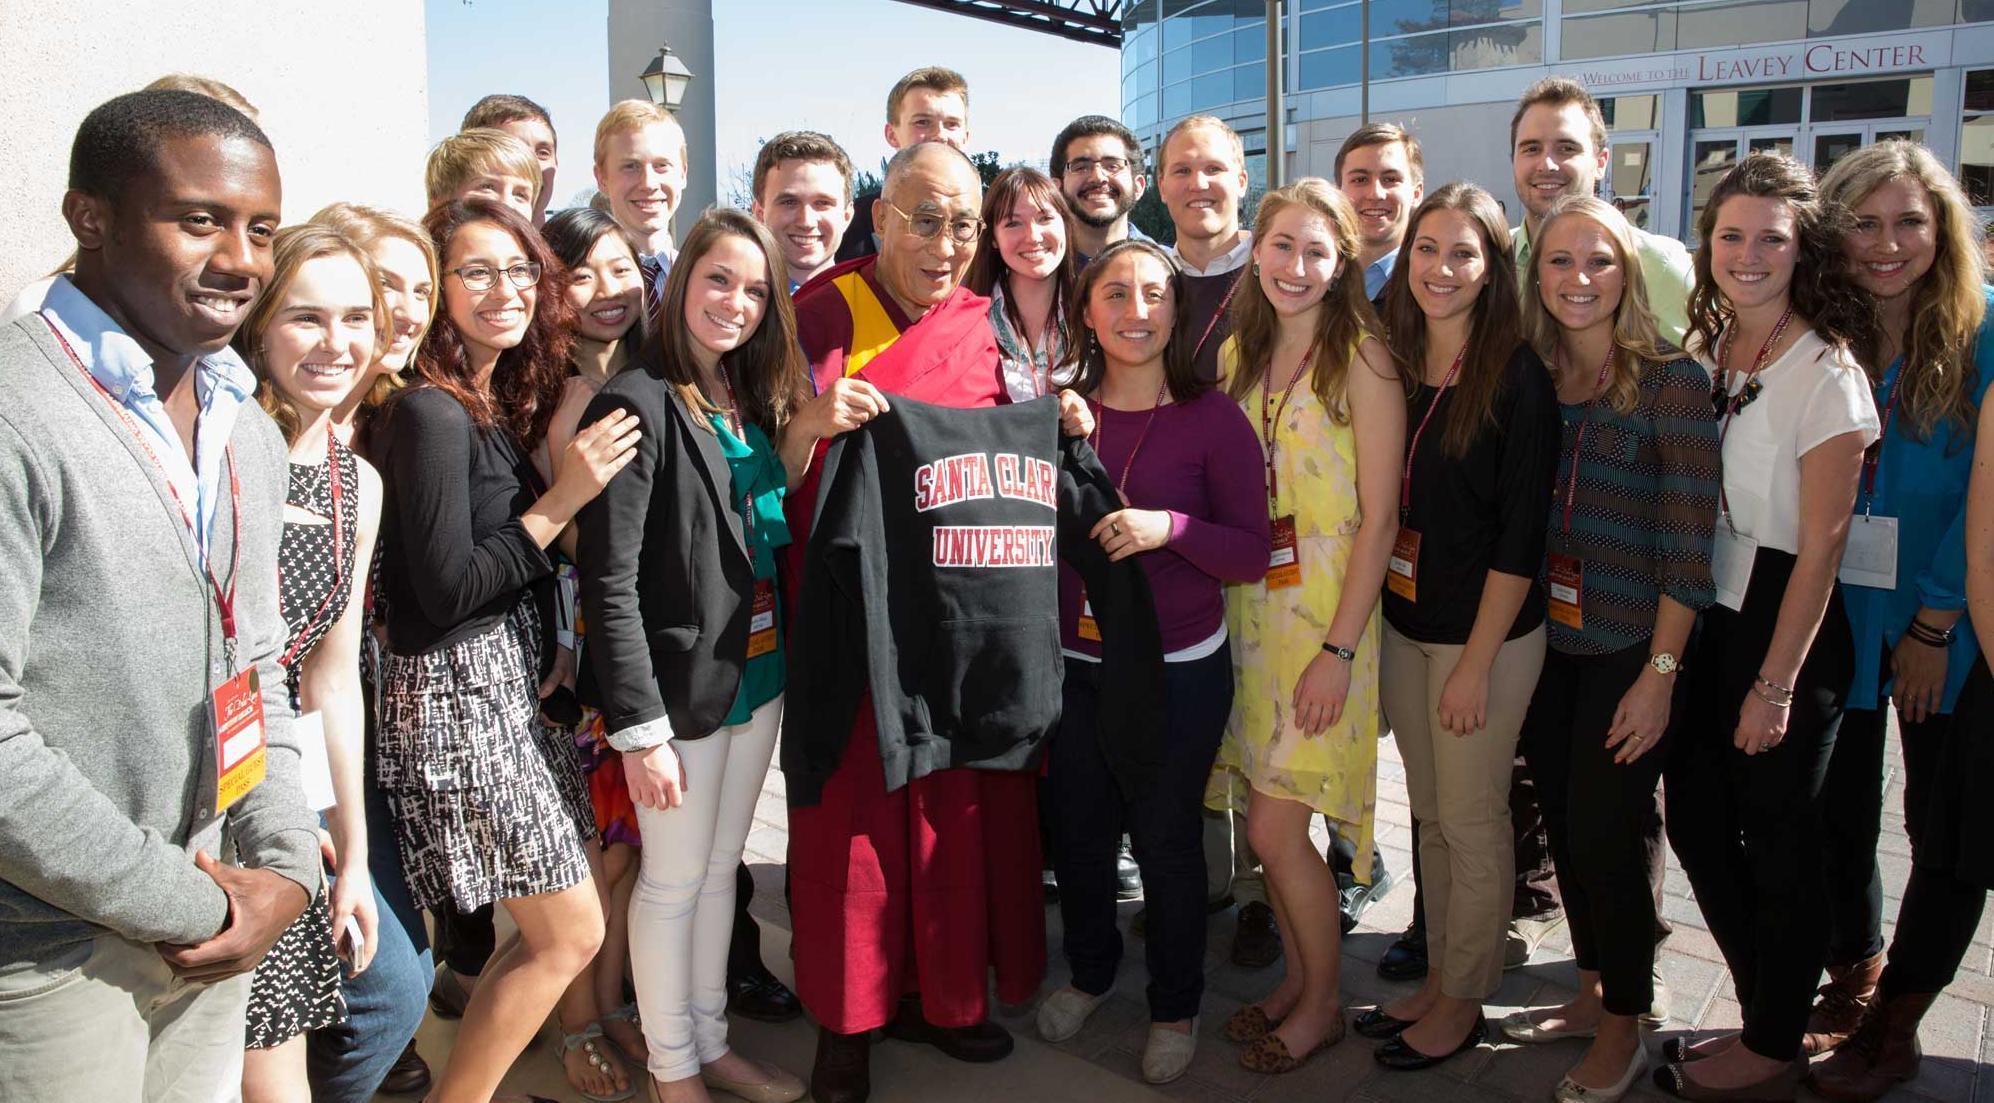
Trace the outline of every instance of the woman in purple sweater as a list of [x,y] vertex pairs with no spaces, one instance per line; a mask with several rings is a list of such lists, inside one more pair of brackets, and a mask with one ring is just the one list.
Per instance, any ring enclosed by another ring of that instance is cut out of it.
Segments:
[[1063,715],[1048,766],[1054,854],[1071,982],[1042,1003],[1036,1025],[1046,1040],[1061,1041],[1077,1032],[1111,987],[1122,949],[1115,910],[1117,840],[1126,830],[1146,888],[1148,995],[1152,1023],[1142,1062],[1145,1080],[1160,1084],[1180,1077],[1194,1053],[1206,932],[1201,800],[1231,706],[1232,680],[1221,587],[1225,581],[1257,581],[1269,566],[1270,542],[1263,471],[1253,429],[1237,404],[1195,377],[1184,348],[1170,340],[1180,293],[1176,264],[1152,243],[1126,240],[1107,249],[1083,272],[1067,315],[1076,325],[1069,363],[1095,417],[1093,444],[1127,506],[1101,520],[1092,534],[1114,560],[1139,555],[1154,596],[1164,648],[1167,723],[1141,769],[1113,759],[1097,735],[1100,638],[1077,572],[1062,566],[1061,619],[1066,668]]

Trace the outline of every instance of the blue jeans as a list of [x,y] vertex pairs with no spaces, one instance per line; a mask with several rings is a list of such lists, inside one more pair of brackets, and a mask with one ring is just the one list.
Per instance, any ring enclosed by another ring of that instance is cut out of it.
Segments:
[[349,1014],[347,1022],[313,1032],[308,1037],[308,1077],[315,1103],[368,1103],[424,1018],[432,971],[430,949],[421,911],[414,906],[403,878],[389,813],[376,786],[366,787],[370,867],[380,919],[375,953],[369,968],[358,976],[344,977],[342,987]]

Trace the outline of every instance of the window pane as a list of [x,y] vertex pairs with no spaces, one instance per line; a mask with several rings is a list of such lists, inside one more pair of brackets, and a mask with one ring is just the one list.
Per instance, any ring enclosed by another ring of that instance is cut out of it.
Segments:
[[1597,12],[1654,6],[1658,0],[1564,0],[1561,11],[1568,16],[1580,13]]
[[1977,70],[1966,73],[1966,87],[1964,104],[1965,110],[1970,112],[1994,110],[1994,70]]
[[1223,70],[1218,72],[1202,75],[1192,82],[1193,94],[1198,110],[1203,111],[1218,105],[1227,104],[1232,101],[1232,74],[1230,70]]
[[[1350,6],[1304,15],[1301,20],[1300,37],[1301,49],[1306,50],[1326,46],[1343,45],[1361,41],[1361,13],[1359,5]],[[1377,34],[1378,25],[1374,16],[1373,34]]]
[[1809,36],[1855,35],[1922,27],[1950,25],[1954,21],[1956,0],[1810,0]]
[[1359,47],[1353,45],[1301,54],[1297,89],[1304,90],[1325,88],[1358,83],[1360,62]]
[[1741,126],[1796,124],[1800,121],[1802,88],[1797,87],[1768,88],[1691,93],[1689,129]]
[[1737,161],[1737,143],[1734,138],[1695,142],[1693,146],[1690,227],[1693,234],[1712,191]]
[[1451,35],[1452,69],[1463,70],[1539,63],[1542,57],[1541,24],[1532,23],[1523,25],[1494,26],[1455,32]]
[[1813,166],[1817,175],[1825,173],[1838,160],[1863,146],[1863,135],[1859,132],[1829,134],[1817,134],[1815,138]]
[[1643,130],[1654,129],[1658,124],[1658,97],[1654,95],[1629,95],[1604,98],[1599,101],[1608,130]]
[[1808,0],[1743,0],[1739,2],[1683,10],[1678,16],[1678,48],[1690,49],[1784,41],[1804,38],[1807,34]]
[[[1449,67],[1448,33],[1442,32],[1409,38],[1373,43],[1371,49],[1371,79],[1446,72]],[[1351,73],[1345,83],[1357,80],[1357,74]]]
[[1813,88],[1811,118],[1815,123],[1878,118],[1895,118],[1910,115],[1929,115],[1931,102],[1931,77],[1858,82],[1832,85],[1818,85]]
[[1190,48],[1191,64],[1194,72],[1201,75],[1230,67],[1233,62],[1232,40],[1230,34],[1198,41]]
[[1165,87],[1162,94],[1163,119],[1173,121],[1199,112],[1191,84],[1186,82]]
[[1264,25],[1234,31],[1232,38],[1234,60],[1241,62],[1263,60],[1266,55],[1266,37]]
[[1637,196],[1651,194],[1653,185],[1652,170],[1651,142],[1636,142],[1616,143],[1611,146],[1610,160],[1609,193],[1614,197]]
[[1626,197],[1616,196],[1611,200],[1615,207],[1621,210],[1631,224],[1637,229],[1650,230],[1652,218],[1652,200],[1646,197]]
[[1960,22],[1980,22],[1994,20],[1994,0],[1961,0]]
[[1780,135],[1778,136],[1762,136],[1751,138],[1748,142],[1748,153],[1764,153],[1769,152],[1791,157],[1794,151],[1794,138],[1790,135]]
[[1960,181],[1965,188],[1972,203],[1977,206],[1994,205],[1994,114],[1967,117],[1963,124],[1960,151]]
[[1563,56],[1567,59],[1607,57],[1675,50],[1677,37],[1677,14],[1670,10],[1610,14],[1585,18],[1567,18],[1562,22]]
[[1233,100],[1264,99],[1266,94],[1267,78],[1265,63],[1255,63],[1232,69],[1233,91]]
[[1158,0],[1130,0],[1127,4],[1124,19],[1125,30],[1130,33],[1135,33],[1139,27],[1153,27],[1158,18]]
[[1446,27],[1449,22],[1449,0],[1374,0],[1371,4],[1371,32],[1374,37],[1405,34]]
[[1188,47],[1167,51],[1162,58],[1162,78],[1165,84],[1177,83],[1197,75],[1198,70],[1192,59],[1192,50]]
[[1122,61],[1125,70],[1131,66],[1153,60],[1156,56],[1159,34],[1152,25],[1138,32],[1125,35],[1122,53]]

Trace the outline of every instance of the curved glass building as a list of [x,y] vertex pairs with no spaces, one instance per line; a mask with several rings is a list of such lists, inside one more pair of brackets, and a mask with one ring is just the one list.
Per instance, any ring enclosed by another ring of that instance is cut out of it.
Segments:
[[[1407,124],[1424,144],[1429,185],[1459,178],[1479,181],[1515,210],[1506,137],[1515,98],[1531,81],[1555,73],[1577,78],[1601,98],[1612,134],[1606,194],[1650,230],[1685,237],[1711,186],[1736,160],[1754,149],[1782,149],[1822,169],[1848,150],[1895,135],[1920,139],[1958,172],[1978,205],[1994,206],[1994,0],[1371,0],[1368,51],[1363,37],[1363,0],[1286,0],[1281,31],[1287,115],[1283,141],[1290,175],[1329,175],[1337,147],[1360,120],[1362,67],[1369,52],[1371,118]],[[1256,184],[1266,164],[1266,9],[1265,0],[1131,0],[1121,60],[1123,118],[1152,148],[1173,122],[1191,113],[1218,114],[1242,132]]]

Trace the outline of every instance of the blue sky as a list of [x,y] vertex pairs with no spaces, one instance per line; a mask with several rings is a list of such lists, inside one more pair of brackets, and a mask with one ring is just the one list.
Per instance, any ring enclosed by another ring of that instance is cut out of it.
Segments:
[[[788,128],[819,129],[840,140],[860,166],[871,167],[889,152],[881,134],[885,94],[899,74],[923,64],[944,64],[962,71],[971,85],[971,148],[996,150],[1004,160],[1044,161],[1053,135],[1069,118],[1086,113],[1118,114],[1118,61],[1114,51],[886,0],[714,0],[717,68],[718,94],[718,195],[728,196],[732,177],[746,172],[762,139]],[[555,190],[557,204],[590,184],[588,137],[607,102],[605,63],[607,0],[427,0],[431,138],[453,133],[467,107],[487,91],[511,91],[529,96],[549,108],[562,139],[562,163]]]

